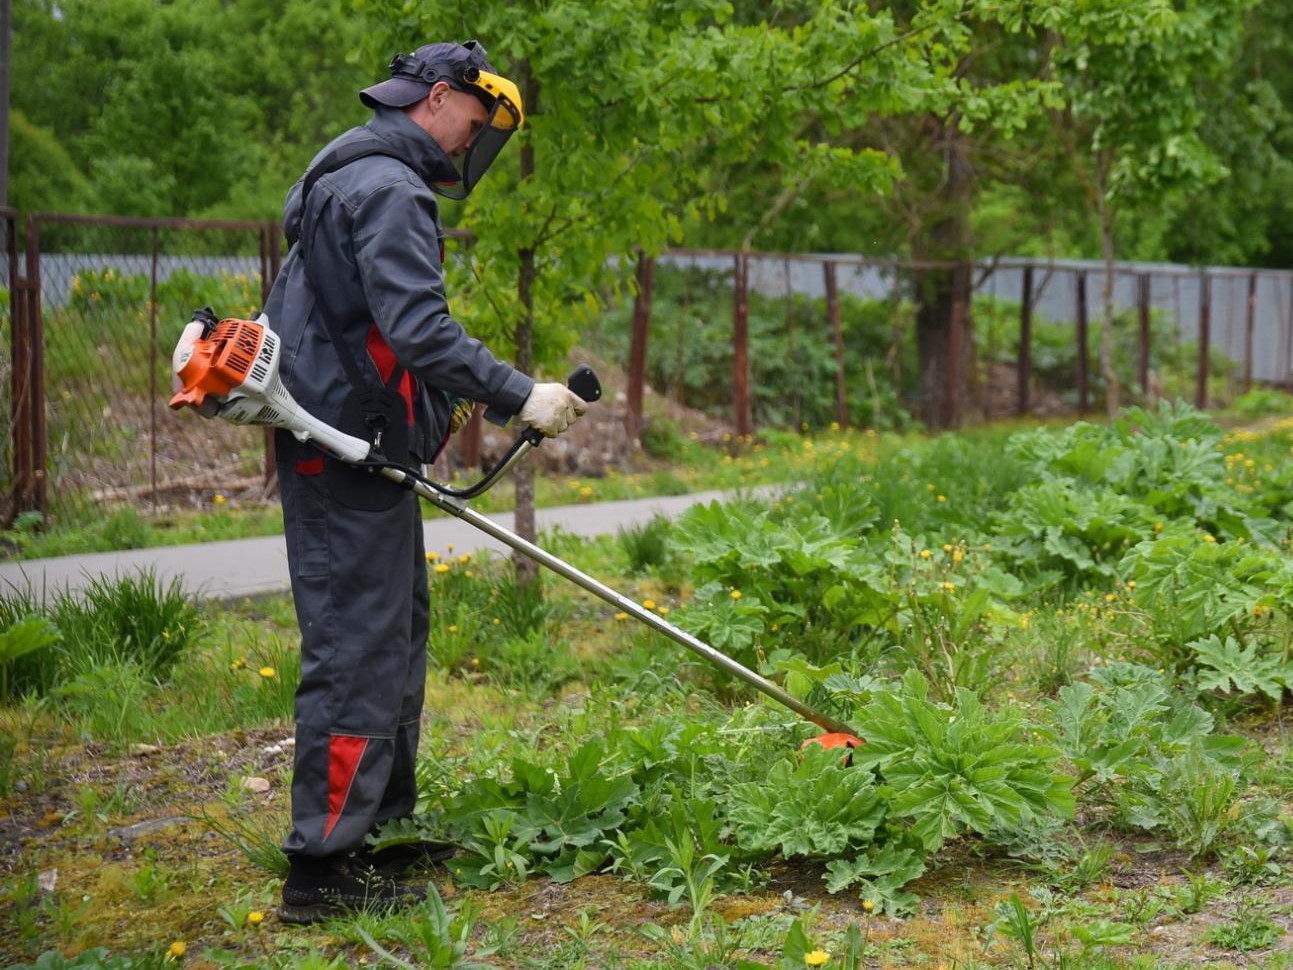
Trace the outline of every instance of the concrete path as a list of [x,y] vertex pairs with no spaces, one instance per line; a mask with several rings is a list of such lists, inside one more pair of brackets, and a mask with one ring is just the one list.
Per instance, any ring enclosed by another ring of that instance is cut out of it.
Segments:
[[[201,598],[219,600],[282,592],[290,589],[285,542],[280,535],[267,537],[0,563],[0,592],[12,589],[31,590],[38,596],[59,590],[80,591],[97,578],[133,575],[150,568],[165,586],[177,578],[185,591]],[[673,519],[692,505],[724,498],[722,491],[687,495],[619,501],[541,509],[535,514],[539,531],[555,527],[583,537],[605,535],[646,522],[659,513]],[[455,555],[485,551],[510,553],[507,547],[459,519],[444,514],[423,521],[427,550],[447,554],[451,545]],[[511,512],[489,516],[509,531],[514,527]]]

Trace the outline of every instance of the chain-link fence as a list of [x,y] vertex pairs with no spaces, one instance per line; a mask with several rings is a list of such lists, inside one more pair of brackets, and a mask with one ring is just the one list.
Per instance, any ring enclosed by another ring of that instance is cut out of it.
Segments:
[[124,503],[153,513],[207,499],[212,493],[264,488],[265,478],[264,432],[171,412],[166,404],[171,388],[170,352],[195,308],[210,305],[222,316],[247,315],[262,305],[277,257],[277,240],[264,224],[39,215],[27,217],[28,253],[38,253],[34,266],[39,295],[32,386],[37,421],[33,433],[44,445],[33,459],[41,487],[37,507],[64,522],[86,521]]

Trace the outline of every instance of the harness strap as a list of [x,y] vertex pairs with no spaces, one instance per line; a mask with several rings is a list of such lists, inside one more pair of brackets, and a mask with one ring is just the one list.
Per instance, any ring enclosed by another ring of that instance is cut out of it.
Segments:
[[[285,230],[290,245],[300,242],[303,267],[308,281],[316,295],[325,327],[351,384],[357,388],[368,385],[353,355],[341,338],[337,323],[327,309],[329,301],[322,298],[325,289],[337,286],[335,281],[329,280],[326,287],[320,287],[311,269],[312,255],[312,233],[306,226],[309,194],[320,178],[363,158],[378,155],[394,158],[413,168],[410,162],[391,148],[389,144],[370,133],[335,149],[307,171],[302,184],[299,216]],[[406,405],[409,425],[413,424],[413,379],[398,362],[374,323],[370,328],[366,341],[368,351],[386,387],[397,388]]]

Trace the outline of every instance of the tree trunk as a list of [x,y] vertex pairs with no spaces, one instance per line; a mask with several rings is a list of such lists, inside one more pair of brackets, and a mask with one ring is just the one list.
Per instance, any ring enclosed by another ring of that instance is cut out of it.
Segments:
[[[964,409],[971,353],[969,305],[971,277],[967,267],[941,265],[920,270],[915,277],[916,325],[918,348],[919,385],[918,416],[930,428],[955,427]],[[943,149],[943,172],[938,188],[939,207],[927,233],[917,237],[918,246],[922,240],[929,250],[915,254],[919,260],[942,264],[970,259],[970,213],[972,178],[964,138],[954,116],[940,120],[937,140]]]
[[[1105,382],[1106,416],[1111,420],[1115,417],[1120,407],[1121,387],[1114,368],[1113,359],[1114,324],[1113,287],[1115,260],[1115,249],[1113,231],[1114,214],[1106,199],[1103,177],[1098,174],[1096,196],[1101,233],[1102,254],[1104,265],[1104,284],[1102,292],[1103,312],[1100,345],[1100,369]],[[1098,173],[1103,173],[1103,168],[1097,168]]]
[[[518,296],[521,312],[515,335],[517,369],[529,375],[533,369],[533,327],[534,321],[533,288],[536,272],[534,248],[519,249]],[[515,488],[514,531],[524,539],[534,543],[537,536],[535,513],[535,489],[533,464],[521,460],[513,469]],[[535,588],[539,580],[537,563],[517,551],[512,556],[516,580],[519,586]],[[537,112],[538,85],[531,75],[528,62],[520,61],[518,67],[525,103],[532,114]],[[527,141],[520,151],[520,175],[522,181],[534,174],[534,157],[532,144]]]

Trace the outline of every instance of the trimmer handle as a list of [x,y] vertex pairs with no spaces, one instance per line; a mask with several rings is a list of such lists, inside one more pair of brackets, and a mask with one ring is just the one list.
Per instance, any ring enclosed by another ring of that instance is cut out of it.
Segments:
[[[600,399],[602,394],[602,388],[598,377],[589,365],[583,364],[572,371],[567,380],[566,387],[587,403],[594,403]],[[535,428],[525,428],[521,435],[521,440],[527,442],[532,446],[539,446],[544,439],[544,435]]]
[[602,391],[599,379],[590,366],[583,364],[576,368],[570,375],[567,381],[568,388],[586,402],[593,403],[601,399]]

